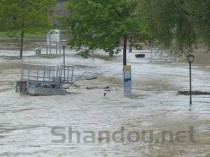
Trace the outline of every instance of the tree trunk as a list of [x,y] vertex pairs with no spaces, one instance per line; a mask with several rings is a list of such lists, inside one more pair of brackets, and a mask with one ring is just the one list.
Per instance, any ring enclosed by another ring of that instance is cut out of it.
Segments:
[[127,52],[127,37],[128,36],[124,35],[124,39],[123,50],[123,64],[124,66],[127,65],[126,50]]
[[20,54],[20,59],[22,59],[23,53],[23,49],[24,35],[24,31],[22,29],[21,36],[21,41]]

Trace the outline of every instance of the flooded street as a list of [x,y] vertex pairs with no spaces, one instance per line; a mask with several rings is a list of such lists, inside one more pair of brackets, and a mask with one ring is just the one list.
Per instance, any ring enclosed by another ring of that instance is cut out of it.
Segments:
[[[151,58],[150,51],[144,51],[146,58],[141,59],[135,57],[134,53],[128,53],[128,62],[132,67],[132,95],[125,96],[123,92],[122,73],[122,54],[117,55],[114,60],[107,60],[99,58],[95,58],[83,59],[75,54],[73,51],[67,50],[66,64],[76,66],[76,77],[85,72],[97,74],[98,78],[94,80],[80,80],[68,89],[69,94],[62,96],[37,96],[21,95],[15,92],[15,82],[20,78],[20,64],[25,63],[56,65],[62,64],[62,58],[41,58],[31,57],[35,53],[31,51],[26,52],[22,61],[16,59],[12,60],[1,57],[0,64],[0,157],[92,157],[210,157],[210,95],[201,95],[193,96],[193,103],[191,107],[189,104],[189,96],[177,95],[178,90],[188,90],[189,82],[189,74],[188,63],[182,62],[176,62],[165,56],[154,55],[151,63]],[[192,66],[192,72],[193,90],[210,91],[210,74],[209,67],[196,64]],[[4,56],[7,52],[0,52]],[[14,55],[13,51],[8,54]],[[108,91],[105,87],[109,87]]]

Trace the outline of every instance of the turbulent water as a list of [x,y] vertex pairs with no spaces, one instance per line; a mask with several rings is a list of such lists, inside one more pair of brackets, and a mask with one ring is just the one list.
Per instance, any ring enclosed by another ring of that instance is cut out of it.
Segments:
[[[22,61],[14,59],[10,61],[6,55],[14,56],[18,54],[18,51],[0,52],[3,57],[0,60],[0,157],[77,157],[159,157],[210,157],[210,96],[206,95],[193,96],[193,105],[189,106],[189,96],[177,95],[178,90],[188,90],[188,64],[181,62],[175,62],[166,56],[154,54],[152,59],[149,51],[142,51],[147,54],[145,59],[135,58],[134,53],[128,53],[128,64],[132,65],[132,95],[126,96],[123,93],[122,74],[122,54],[118,55],[114,60],[103,60],[104,57],[83,59],[75,55],[75,52],[67,50],[66,64],[76,66],[75,77],[85,72],[98,75],[98,79],[94,80],[79,80],[67,90],[71,93],[64,96],[37,96],[21,95],[15,92],[15,83],[19,78],[20,66],[23,62],[26,63],[56,65],[62,64],[62,58],[42,58],[32,57],[36,54],[32,51],[28,51],[24,53],[25,57]],[[210,73],[209,68],[198,65],[193,65],[193,70],[192,74],[193,82],[193,90],[210,91]],[[102,55],[99,51],[97,55]]]

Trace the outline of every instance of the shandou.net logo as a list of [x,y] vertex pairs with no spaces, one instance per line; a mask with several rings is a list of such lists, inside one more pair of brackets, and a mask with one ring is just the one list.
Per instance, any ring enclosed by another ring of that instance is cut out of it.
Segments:
[[108,143],[112,142],[119,143],[134,143],[138,142],[151,143],[163,143],[161,144],[168,143],[194,143],[196,142],[195,137],[195,133],[196,133],[193,127],[189,127],[189,128],[185,130],[175,131],[163,130],[165,131],[149,130],[144,130],[138,131],[132,130],[128,130],[127,131],[125,127],[122,127],[115,131],[109,132],[111,131],[95,131],[91,130],[79,131],[75,129],[72,127],[63,127],[55,126],[57,127],[52,127],[50,131],[51,131],[52,138],[51,142],[56,144],[69,143]]

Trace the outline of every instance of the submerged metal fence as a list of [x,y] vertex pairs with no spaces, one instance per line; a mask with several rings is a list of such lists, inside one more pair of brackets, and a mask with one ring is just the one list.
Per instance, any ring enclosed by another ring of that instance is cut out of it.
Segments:
[[51,66],[39,65],[27,64],[23,64],[21,67],[21,73],[20,80],[25,80],[38,82],[47,83],[51,82],[55,82],[63,84],[66,83],[72,83],[73,81],[74,67],[72,66]]

